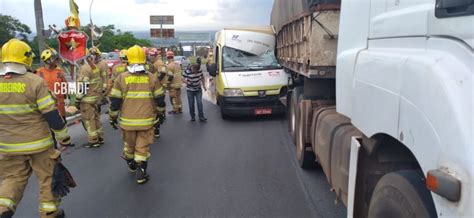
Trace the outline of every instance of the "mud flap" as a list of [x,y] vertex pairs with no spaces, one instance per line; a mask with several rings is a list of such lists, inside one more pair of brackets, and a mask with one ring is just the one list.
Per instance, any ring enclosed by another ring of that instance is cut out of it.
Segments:
[[352,218],[354,215],[355,191],[358,163],[359,152],[361,145],[358,138],[356,137],[352,137],[351,142],[350,154],[349,171],[348,191],[347,218]]

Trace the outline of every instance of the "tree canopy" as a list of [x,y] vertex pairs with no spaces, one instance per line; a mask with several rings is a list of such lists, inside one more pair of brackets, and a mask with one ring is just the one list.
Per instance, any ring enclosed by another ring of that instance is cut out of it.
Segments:
[[19,38],[19,39],[24,41],[28,41],[28,35],[32,33],[31,32],[30,28],[26,25],[22,23],[17,19],[11,16],[7,15],[0,14],[0,45],[2,45],[12,38]]

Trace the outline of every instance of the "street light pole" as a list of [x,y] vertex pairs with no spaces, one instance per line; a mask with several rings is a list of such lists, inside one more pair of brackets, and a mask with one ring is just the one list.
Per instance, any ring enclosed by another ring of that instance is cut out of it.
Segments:
[[163,47],[163,21],[164,17],[162,16],[160,20],[160,30],[161,28],[160,35],[160,46]]
[[94,26],[92,20],[91,11],[93,2],[95,1],[93,0],[91,0],[90,6],[89,9],[90,26],[91,40],[91,44],[93,48],[94,46],[94,31],[93,33]]

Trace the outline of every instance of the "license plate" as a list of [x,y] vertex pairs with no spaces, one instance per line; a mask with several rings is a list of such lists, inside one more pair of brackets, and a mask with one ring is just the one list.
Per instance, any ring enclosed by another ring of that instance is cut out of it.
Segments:
[[259,109],[255,109],[255,115],[265,115],[272,114],[272,109],[270,108],[257,108]]

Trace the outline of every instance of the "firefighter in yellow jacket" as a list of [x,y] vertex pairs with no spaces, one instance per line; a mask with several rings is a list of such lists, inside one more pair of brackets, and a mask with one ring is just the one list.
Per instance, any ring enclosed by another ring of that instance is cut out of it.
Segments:
[[115,79],[122,73],[127,72],[127,68],[128,62],[126,54],[128,50],[124,49],[120,51],[119,56],[121,63],[117,65],[115,65],[112,69],[112,74],[110,78],[110,86],[108,86],[107,94],[110,95],[110,92],[113,86]]
[[111,101],[110,112],[109,111],[111,125],[116,129],[117,119],[121,127],[124,143],[123,158],[126,160],[129,170],[136,173],[137,183],[142,184],[148,180],[147,167],[147,162],[150,155],[150,150],[149,146],[154,142],[154,125],[157,114],[163,114],[165,106],[163,94],[164,94],[163,88],[154,75],[146,71],[146,56],[144,51],[138,46],[133,46],[127,50],[128,66],[128,72],[120,74],[115,81],[110,97]]
[[4,69],[0,73],[0,197],[0,217],[12,217],[22,197],[32,172],[36,174],[40,186],[39,199],[39,209],[41,217],[64,217],[64,212],[59,208],[60,198],[65,195],[58,195],[56,190],[52,184],[55,180],[56,167],[59,162],[60,152],[53,148],[53,141],[50,130],[56,135],[56,139],[63,145],[68,146],[72,144],[65,124],[56,107],[55,102],[46,85],[40,77],[31,73],[30,69],[34,55],[30,47],[25,43],[16,39],[10,39],[2,48]]
[[168,113],[173,114],[178,114],[182,113],[181,87],[183,82],[182,79],[182,74],[180,65],[174,61],[174,53],[171,51],[167,51],[166,55],[168,62],[167,68],[168,74],[169,85],[168,86],[169,91],[169,95],[171,99],[171,103],[173,108],[174,109]]
[[80,67],[77,81],[80,88],[88,87],[81,91],[76,96],[76,105],[80,110],[83,124],[86,130],[88,138],[88,142],[82,146],[89,148],[92,147],[98,147],[104,144],[104,140],[101,121],[100,123],[100,105],[105,93],[103,78],[103,71],[108,70],[103,66],[99,66],[100,58],[100,51],[93,48],[89,50],[89,55],[86,59],[85,63]]
[[[161,54],[159,50],[155,48],[147,49],[148,55],[150,62],[147,64],[151,65],[150,69],[152,70],[150,71],[154,76],[158,78],[159,82],[162,86],[166,86],[167,81],[164,80],[164,76],[161,75],[166,75],[166,68],[161,56]],[[155,129],[154,134],[155,138],[159,138],[160,136],[160,131],[161,125],[164,121],[165,117],[165,110],[160,119],[155,120],[160,122],[156,122],[154,127]]]

